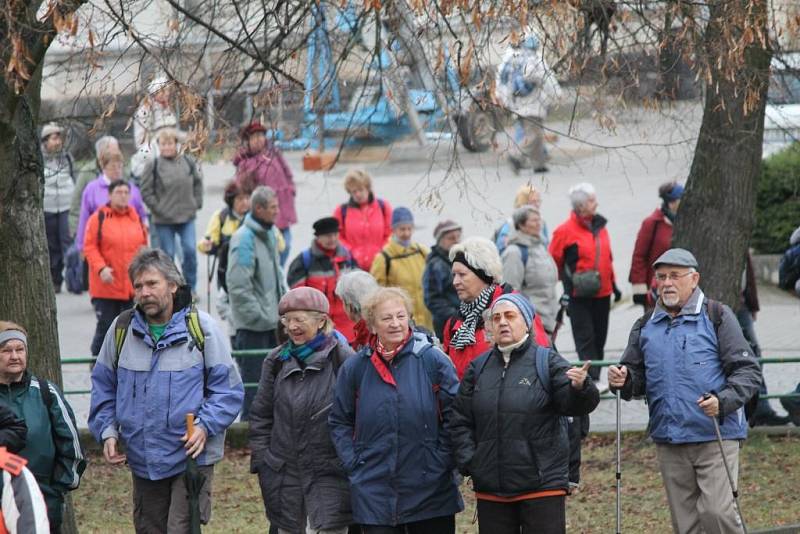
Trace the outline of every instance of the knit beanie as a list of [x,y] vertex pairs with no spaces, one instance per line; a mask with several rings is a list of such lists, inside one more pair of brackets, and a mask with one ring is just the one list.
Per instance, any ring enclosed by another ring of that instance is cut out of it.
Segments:
[[412,212],[408,208],[402,207],[396,207],[393,211],[392,216],[391,225],[392,229],[399,225],[404,224],[414,224],[414,220]]
[[498,304],[502,302],[509,302],[518,308],[529,330],[531,328],[535,314],[535,309],[533,305],[525,296],[520,293],[508,293],[502,295],[495,300],[491,307],[492,312]]
[[436,225],[433,233],[436,243],[438,243],[442,236],[447,233],[453,231],[462,229],[461,225],[451,220],[445,220]]

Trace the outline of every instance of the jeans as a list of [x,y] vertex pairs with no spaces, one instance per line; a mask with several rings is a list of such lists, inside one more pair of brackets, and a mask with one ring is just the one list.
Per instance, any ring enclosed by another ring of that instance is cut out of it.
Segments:
[[291,232],[290,227],[280,230],[282,234],[285,244],[284,250],[280,254],[279,259],[281,267],[285,267],[285,265],[289,256],[292,240],[292,236]]
[[[240,329],[236,331],[234,348],[238,350],[272,348],[278,346],[276,330],[262,331],[256,331]],[[266,352],[264,355],[243,357],[237,355],[236,360],[240,369],[242,381],[246,384],[259,382],[261,375],[262,364],[266,356]],[[240,419],[246,422],[249,418],[249,409],[258,388],[245,386],[245,395]]]
[[69,210],[61,212],[44,212],[46,234],[48,246],[49,257],[49,261],[52,283],[58,291],[63,281],[64,261],[67,251],[72,243],[70,236],[68,220],[69,216]]
[[133,307],[133,302],[114,299],[96,298],[92,298],[92,304],[95,310],[97,321],[95,333],[91,345],[91,352],[93,356],[99,355],[101,349],[107,332],[114,319],[122,312]]
[[180,224],[155,224],[155,232],[158,237],[159,248],[172,258],[175,259],[175,239],[176,235],[180,239],[182,255],[181,269],[185,278],[187,283],[191,286],[192,291],[196,291],[197,273],[196,236],[195,231],[195,220],[194,218],[187,222]]

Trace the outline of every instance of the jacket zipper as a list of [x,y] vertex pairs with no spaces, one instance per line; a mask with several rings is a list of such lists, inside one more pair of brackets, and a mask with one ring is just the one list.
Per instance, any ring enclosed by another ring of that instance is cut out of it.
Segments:
[[502,471],[501,467],[503,462],[502,462],[501,457],[503,449],[502,438],[502,413],[500,409],[501,399],[504,389],[504,382],[506,374],[510,362],[510,358],[508,362],[504,361],[504,365],[500,379],[500,385],[497,398],[497,410],[498,422],[497,426],[498,456],[498,480],[499,488],[503,489]]
[[311,415],[309,419],[312,421],[327,411],[331,408],[333,403],[330,403],[318,411]]

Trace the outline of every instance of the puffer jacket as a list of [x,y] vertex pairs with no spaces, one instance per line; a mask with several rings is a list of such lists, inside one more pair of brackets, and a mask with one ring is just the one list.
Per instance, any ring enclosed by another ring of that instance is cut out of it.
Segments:
[[[509,236],[507,247],[502,253],[503,275],[504,281],[526,296],[535,308],[536,314],[540,316],[546,331],[552,332],[555,326],[558,309],[558,299],[556,293],[556,287],[558,280],[557,266],[544,245],[540,236],[532,236],[514,229]],[[523,264],[523,256],[521,247],[525,247],[527,251],[527,263]]]
[[[485,327],[482,317],[478,321],[475,333],[475,344],[460,349],[451,344],[452,337],[464,321],[464,317],[459,313],[447,320],[444,328],[443,349],[454,363],[458,377],[462,379],[470,362],[491,348],[491,346],[486,337]],[[541,318],[537,314],[534,318],[533,331],[535,335],[536,343],[542,346],[550,346],[550,340],[544,328]],[[497,285],[491,301],[489,308],[493,302],[503,294],[518,292],[507,284]]]
[[352,200],[337,207],[332,215],[338,220],[340,228],[340,241],[351,253],[362,270],[369,271],[375,257],[387,242],[391,234],[391,228],[392,206],[384,199],[378,200],[370,194],[369,201],[361,207]]
[[245,148],[240,149],[233,159],[233,163],[237,170],[237,177],[253,176],[259,185],[266,185],[273,189],[277,197],[280,211],[274,224],[280,229],[286,229],[297,222],[297,217],[295,203],[296,190],[291,169],[278,148],[268,144],[265,150],[256,154],[252,154]]
[[327,419],[332,405],[337,372],[353,352],[348,346],[338,343],[336,337],[331,334],[322,348],[307,358],[303,368],[296,359],[280,360],[280,346],[264,360],[259,387],[250,410],[249,429],[249,445],[251,449],[251,472],[259,474],[266,512],[271,524],[289,532],[305,532],[305,513],[313,530],[337,529],[348,525],[352,520],[349,484],[344,470],[333,445]]
[[414,305],[413,318],[416,324],[429,330],[433,329],[432,317],[424,301],[424,292],[422,282],[427,257],[429,250],[422,245],[413,242],[407,247],[403,246],[394,239],[390,239],[389,243],[375,257],[370,272],[379,285],[386,287],[399,287],[405,290],[410,295]]
[[70,210],[75,188],[76,179],[73,158],[67,151],[61,151],[55,154],[49,154],[42,146],[42,151],[44,167],[44,186],[43,209],[45,213],[59,213]]
[[569,218],[555,230],[548,250],[558,266],[559,273],[565,287],[565,291],[574,296],[571,279],[564,273],[567,265],[573,274],[581,272],[594,270],[597,253],[595,238],[599,240],[600,256],[596,266],[600,276],[600,290],[591,298],[603,298],[612,294],[615,282],[615,278],[609,234],[606,227],[607,220],[602,216],[597,214],[592,217],[591,227],[572,210]]
[[633,294],[645,294],[649,292],[653,281],[654,273],[652,266],[654,261],[670,248],[673,231],[673,224],[664,214],[661,208],[658,208],[643,221],[637,235],[633,252],[629,277],[629,281],[633,286]]
[[62,393],[54,384],[47,382],[51,400],[49,410],[41,391],[42,382],[27,370],[19,382],[0,385],[0,401],[9,407],[17,418],[24,420],[27,430],[26,446],[17,454],[28,460],[27,466],[34,475],[45,498],[51,524],[61,524],[64,493],[78,488],[82,474],[87,464],[80,441],[74,414]]
[[[84,243],[84,251],[89,267],[89,292],[92,298],[110,299],[127,301],[133,299],[134,291],[128,272],[128,266],[141,248],[147,246],[147,232],[134,209],[128,206],[122,211],[117,211],[108,205],[101,208],[89,218]],[[109,285],[100,278],[100,271],[107,266],[113,269],[113,281]],[[100,221],[101,213],[103,218],[102,227]]]
[[452,364],[442,352],[433,346],[424,334],[415,332],[388,364],[369,348],[346,361],[338,376],[333,407],[329,419],[332,438],[338,454],[349,476],[354,520],[360,524],[393,526],[457,513],[464,508],[453,472],[455,466],[449,441],[442,423],[450,417],[451,403],[457,391],[457,379]]
[[180,439],[186,432],[185,414],[192,413],[196,415],[196,425],[206,431],[208,438],[204,449],[197,459],[199,466],[213,465],[223,457],[226,431],[240,412],[244,397],[242,380],[231,356],[228,340],[211,317],[201,310],[197,311],[205,340],[203,353],[196,345],[188,330],[186,316],[189,312],[191,296],[187,288],[181,288],[176,295],[174,306],[176,310],[158,341],[153,340],[146,321],[139,310],[135,310],[118,361],[116,357],[115,331],[116,319],[109,329],[92,373],[92,389],[88,425],[97,442],[113,437],[123,440],[129,466],[136,476],[150,480],[161,480],[184,472],[187,466],[184,442]]
[[588,375],[581,390],[574,389],[565,373],[572,366],[555,351],[549,350],[550,395],[540,381],[536,364],[536,344],[530,339],[511,353],[508,365],[496,347],[470,363],[459,390],[447,428],[451,437],[456,461],[461,472],[472,477],[475,491],[508,497],[545,490],[568,489],[569,449],[567,428],[559,416],[583,416],[593,411],[599,402],[599,391]]
[[424,302],[432,316],[434,331],[439,339],[443,339],[443,329],[447,320],[458,313],[460,301],[453,285],[453,278],[451,270],[451,263],[448,257],[448,252],[441,249],[438,245],[434,245],[427,258],[422,282]]
[[272,227],[268,228],[256,220],[248,212],[241,226],[234,234],[230,241],[226,279],[234,324],[236,328],[262,332],[276,329],[278,325],[278,302],[286,290],[283,274],[279,261],[277,241]]
[[307,270],[304,261],[304,251],[291,262],[287,276],[287,283],[290,288],[305,286],[317,289],[326,294],[330,307],[330,315],[337,330],[347,338],[348,342],[352,342],[355,337],[352,320],[346,315],[343,302],[335,293],[335,288],[340,275],[358,267],[349,252],[339,244],[335,251],[325,251],[313,240],[308,253],[309,264]]

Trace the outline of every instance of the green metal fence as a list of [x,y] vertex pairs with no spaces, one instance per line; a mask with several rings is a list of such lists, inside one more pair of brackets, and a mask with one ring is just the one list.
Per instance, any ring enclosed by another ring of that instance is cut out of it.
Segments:
[[[262,349],[236,350],[231,352],[234,357],[253,357],[264,356],[274,349]],[[779,364],[800,363],[800,357],[769,357],[765,358],[761,358],[760,362],[765,365],[774,364]],[[62,358],[61,365],[89,364],[93,364],[97,358],[91,357],[80,357],[78,358]],[[767,399],[775,399],[800,397],[800,393],[792,393],[788,394],[770,394],[761,396],[760,398]],[[601,367],[606,367],[619,364],[619,361],[609,360],[592,360],[592,366]],[[75,395],[90,394],[90,390],[65,390],[64,395]],[[258,383],[245,383],[244,388],[254,388],[258,387]],[[587,363],[584,361],[571,361],[570,364],[578,366]],[[601,399],[616,399],[615,395],[601,395]]]

